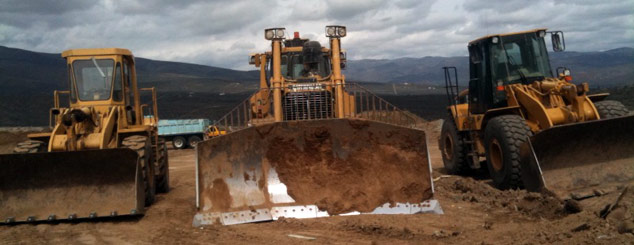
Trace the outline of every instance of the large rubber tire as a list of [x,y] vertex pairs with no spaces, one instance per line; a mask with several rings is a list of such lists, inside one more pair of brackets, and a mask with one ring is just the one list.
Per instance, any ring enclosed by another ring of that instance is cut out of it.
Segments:
[[516,115],[503,115],[494,118],[489,121],[485,130],[485,143],[487,166],[491,177],[495,186],[500,189],[515,189],[523,187],[521,175],[520,154],[520,148],[528,139],[532,134],[524,119]]
[[444,120],[440,136],[438,145],[443,159],[444,167],[448,174],[464,175],[470,172],[472,159],[467,155],[468,153],[469,145],[465,144],[465,137],[461,136],[452,118],[447,120]]
[[607,119],[630,115],[629,114],[629,111],[621,102],[612,100],[603,100],[605,101],[601,101],[594,103],[595,107],[600,115],[601,119]]
[[158,153],[157,160],[155,163],[155,170],[156,176],[155,174],[156,192],[159,193],[165,193],[169,192],[170,187],[169,186],[169,162],[167,146],[163,139],[159,139],[157,146],[159,150]]
[[155,201],[155,197],[156,189],[154,179],[154,170],[151,151],[151,144],[149,138],[145,136],[139,135],[135,135],[124,138],[122,142],[123,147],[131,149],[136,151],[138,155],[138,160],[141,166],[143,171],[142,175],[143,179],[145,194],[145,206],[149,206]]
[[13,150],[14,153],[32,153],[43,152],[47,151],[47,145],[45,142],[34,140],[29,140],[22,142],[17,144],[17,145]]
[[202,140],[199,136],[193,135],[188,138],[188,142],[187,142],[189,146],[193,147],[197,146],[195,145],[202,141]]
[[177,136],[172,139],[172,141],[173,147],[176,149],[183,149],[187,147],[187,142],[185,138],[181,136]]

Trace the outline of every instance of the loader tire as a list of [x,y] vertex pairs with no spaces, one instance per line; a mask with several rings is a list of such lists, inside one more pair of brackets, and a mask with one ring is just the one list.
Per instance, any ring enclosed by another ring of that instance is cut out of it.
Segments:
[[173,147],[176,149],[183,149],[187,147],[187,142],[185,138],[181,136],[177,136],[172,139],[172,141]]
[[619,117],[623,116],[627,116],[629,113],[629,111],[621,102],[612,100],[605,100],[603,101],[599,101],[594,104],[599,114],[601,119],[607,119]]
[[150,206],[155,200],[155,193],[156,191],[154,179],[154,168],[152,165],[151,160],[152,156],[151,152],[150,141],[148,137],[139,135],[135,135],[124,138],[122,142],[123,147],[131,149],[136,151],[139,157],[138,159],[143,170],[142,174],[145,192],[145,206]]
[[439,141],[439,148],[443,159],[444,167],[448,174],[465,175],[471,170],[470,165],[471,159],[467,156],[469,147],[465,142],[466,140],[464,136],[460,135],[453,119],[447,119],[449,120],[444,120]]
[[43,152],[47,150],[47,145],[45,142],[34,140],[29,140],[22,142],[17,144],[17,145],[13,150],[14,153],[30,153]]
[[503,115],[494,118],[489,121],[485,130],[485,145],[487,165],[489,172],[495,186],[501,190],[523,188],[522,178],[521,177],[520,148],[528,139],[532,133],[522,117],[515,115]]
[[158,150],[158,156],[154,159],[158,159],[155,162],[155,169],[156,177],[155,181],[156,185],[156,193],[165,193],[169,192],[169,163],[167,146],[164,139],[159,139],[158,146],[157,144]]

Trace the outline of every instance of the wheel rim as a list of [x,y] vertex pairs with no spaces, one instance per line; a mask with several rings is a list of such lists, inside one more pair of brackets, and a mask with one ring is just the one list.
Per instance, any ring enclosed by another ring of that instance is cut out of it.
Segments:
[[490,158],[489,160],[495,171],[499,171],[502,170],[503,166],[503,158],[501,146],[498,140],[494,138],[491,142],[489,148],[489,152]]
[[453,158],[453,140],[450,134],[446,134],[444,138],[444,142],[443,155],[447,160],[452,160]]
[[184,143],[182,140],[178,139],[176,139],[174,143],[175,143],[175,146],[180,148],[181,147],[185,144]]

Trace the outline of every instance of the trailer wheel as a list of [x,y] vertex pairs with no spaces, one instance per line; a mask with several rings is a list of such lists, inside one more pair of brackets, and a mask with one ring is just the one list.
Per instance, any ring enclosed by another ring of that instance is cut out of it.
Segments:
[[136,151],[138,155],[138,160],[140,164],[143,169],[142,174],[145,192],[145,206],[150,206],[155,200],[155,195],[156,189],[154,179],[154,171],[153,162],[151,162],[151,153],[150,141],[148,137],[140,135],[135,135],[124,138],[122,143],[123,147],[131,149]]
[[621,102],[612,100],[603,100],[605,101],[601,101],[594,103],[595,107],[600,115],[601,119],[608,119],[617,117],[626,116],[629,114],[629,111]]
[[184,137],[180,136],[177,136],[172,139],[173,148],[174,147],[176,149],[184,149],[187,145],[186,140]]
[[515,189],[523,187],[521,176],[520,153],[520,148],[532,133],[522,117],[515,115],[504,115],[493,118],[489,121],[485,130],[485,142],[487,165],[489,172],[495,186],[500,189]]
[[459,133],[452,118],[443,122],[441,133],[439,140],[439,147],[443,160],[445,170],[450,174],[465,174],[469,172],[471,159],[467,157],[468,151],[467,153],[468,146],[464,144],[465,139]]
[[195,145],[202,141],[201,138],[195,135],[188,137],[188,145],[192,147],[195,147]]

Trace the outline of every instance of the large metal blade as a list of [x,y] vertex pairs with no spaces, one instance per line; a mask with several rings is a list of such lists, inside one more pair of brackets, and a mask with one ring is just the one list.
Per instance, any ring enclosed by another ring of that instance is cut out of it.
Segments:
[[141,168],[137,162],[138,155],[135,151],[128,149],[109,149],[105,150],[90,150],[82,151],[0,155],[0,218],[7,223],[31,221],[76,219],[104,217],[123,215],[135,215],[144,213],[144,191]]
[[226,225],[275,219],[279,217],[309,218],[354,212],[369,213],[397,213],[442,212],[437,202],[431,199],[433,195],[433,186],[425,133],[420,130],[359,119],[330,119],[326,120],[282,122],[256,126],[205,141],[197,145],[197,200],[198,212],[194,221],[195,225],[221,223]]
[[526,189],[533,191],[540,191],[546,188],[564,199],[569,198],[571,193],[579,193],[594,189],[627,183],[634,180],[634,116],[594,121],[554,127],[534,135],[522,150],[522,175]]

